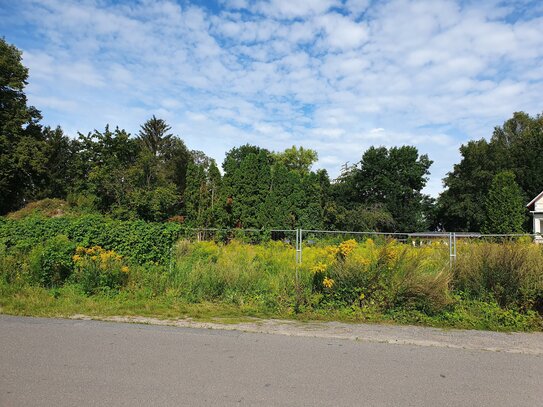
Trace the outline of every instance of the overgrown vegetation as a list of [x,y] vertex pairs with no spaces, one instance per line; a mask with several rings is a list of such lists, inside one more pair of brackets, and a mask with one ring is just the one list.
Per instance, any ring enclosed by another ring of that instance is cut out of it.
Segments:
[[[86,312],[93,315],[136,314],[169,317],[253,316],[289,318],[336,319],[350,321],[388,321],[450,327],[501,330],[541,330],[543,326],[543,247],[527,242],[502,243],[476,242],[459,244],[459,258],[453,269],[449,268],[448,247],[437,242],[420,247],[391,240],[316,241],[304,248],[304,262],[297,270],[294,248],[288,243],[264,239],[260,244],[245,243],[238,240],[192,242],[186,239],[152,240],[164,246],[140,245],[138,250],[148,250],[146,257],[137,251],[132,252],[122,239],[104,240],[103,246],[93,243],[104,237],[83,236],[69,231],[78,230],[74,225],[62,224],[68,218],[52,219],[27,218],[19,221],[4,221],[0,229],[4,231],[0,248],[0,305],[2,312],[35,315],[67,315]],[[49,233],[31,235],[5,233],[15,228],[12,222],[20,223],[22,232],[38,226]],[[97,229],[118,227],[131,229],[133,222],[103,220]],[[157,231],[155,224],[148,224],[149,230]],[[143,230],[147,224],[136,224]],[[156,237],[154,233],[139,236]],[[71,220],[77,225],[80,218]]]

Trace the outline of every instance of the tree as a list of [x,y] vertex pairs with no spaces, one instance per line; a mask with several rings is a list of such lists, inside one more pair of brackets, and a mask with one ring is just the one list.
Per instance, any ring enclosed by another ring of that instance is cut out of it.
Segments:
[[427,155],[419,155],[417,148],[410,146],[388,148],[382,147],[370,147],[363,155],[359,165],[349,170],[334,186],[334,196],[338,205],[342,206],[347,210],[353,210],[360,205],[366,209],[378,207],[392,215],[393,223],[384,215],[382,225],[394,225],[392,230],[410,232],[408,231],[424,230],[428,227],[424,210],[427,197],[421,193],[427,181],[427,176],[432,162]]
[[522,192],[515,180],[515,175],[510,171],[501,171],[494,177],[487,195],[484,201],[485,216],[482,229],[483,233],[505,234],[522,232],[523,225],[526,211]]
[[285,166],[289,170],[296,171],[303,175],[305,175],[309,173],[313,164],[317,161],[318,155],[316,151],[309,149],[305,149],[302,147],[298,148],[294,146],[278,153],[274,153],[274,157],[276,162]]
[[22,54],[17,48],[0,38],[0,215],[23,205],[36,191],[40,182],[39,177],[43,174],[42,167],[44,159],[41,129],[39,122],[41,115],[37,109],[27,105],[27,99],[24,90],[27,83],[28,69],[22,65]]
[[[438,199],[438,215],[443,227],[449,230],[469,230],[476,231],[481,229],[486,216],[484,203],[494,176],[503,171],[512,171],[521,189],[524,201],[528,201],[539,193],[543,187],[543,171],[541,171],[541,158],[543,154],[543,115],[532,117],[522,112],[516,112],[511,119],[507,120],[501,127],[496,127],[489,141],[483,139],[469,142],[460,148],[462,159],[444,179],[445,189]],[[529,227],[529,217],[525,215],[524,228]]]
[[217,213],[220,208],[220,199],[221,175],[214,160],[206,156],[202,152],[196,151],[192,152],[193,160],[188,164],[187,175],[186,188],[184,192],[184,206],[187,223],[193,226],[202,227],[216,226],[217,217]]
[[157,157],[164,154],[165,151],[169,146],[174,135],[168,132],[172,129],[163,119],[158,119],[153,115],[150,119],[145,122],[140,128],[137,138],[143,148],[149,151],[152,155]]

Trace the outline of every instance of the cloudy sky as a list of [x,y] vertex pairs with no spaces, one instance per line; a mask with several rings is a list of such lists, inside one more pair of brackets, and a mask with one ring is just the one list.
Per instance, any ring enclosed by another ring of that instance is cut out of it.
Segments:
[[114,125],[134,132],[153,114],[166,120],[191,149],[202,150],[222,163],[225,151],[248,142],[278,151],[295,144],[319,151],[318,166],[337,176],[343,163],[359,161],[364,150],[371,145],[415,145],[434,160],[427,192],[436,195],[442,189],[441,180],[459,158],[458,147],[467,140],[490,136],[493,128],[521,109],[533,115],[543,112],[543,1],[469,1],[271,0],[267,1],[215,0],[196,2],[168,0],[117,1],[99,0],[0,0],[0,34],[23,51],[25,65],[30,68],[29,101],[43,112],[45,125],[60,125],[71,136]]

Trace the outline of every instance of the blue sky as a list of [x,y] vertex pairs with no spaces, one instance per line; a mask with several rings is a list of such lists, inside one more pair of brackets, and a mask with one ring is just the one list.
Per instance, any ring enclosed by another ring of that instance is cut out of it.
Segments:
[[436,196],[442,188],[441,180],[459,159],[458,147],[467,140],[490,136],[494,128],[520,109],[534,115],[543,112],[543,1],[466,1],[272,0],[266,1],[222,0],[195,2],[167,0],[118,1],[0,0],[0,34],[23,51],[24,64],[31,70],[27,92],[30,102],[42,111],[45,125],[60,125],[71,136],[103,128],[108,123],[134,132],[153,114],[166,120],[191,149],[201,150],[221,162],[227,149],[249,142],[278,151],[296,144],[319,151],[318,168],[326,168],[332,176],[338,175],[342,163],[359,161],[364,150],[372,145],[415,145],[434,160],[426,192]]

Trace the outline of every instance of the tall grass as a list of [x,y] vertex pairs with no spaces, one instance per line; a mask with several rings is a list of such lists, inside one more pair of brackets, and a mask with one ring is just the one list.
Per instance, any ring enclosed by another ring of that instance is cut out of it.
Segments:
[[462,292],[472,298],[486,299],[490,296],[494,299],[503,307],[519,307],[525,309],[533,309],[543,313],[543,245],[537,245],[530,242],[512,242],[498,243],[478,242],[466,244],[460,244],[458,250],[458,259],[454,268],[454,289]]

